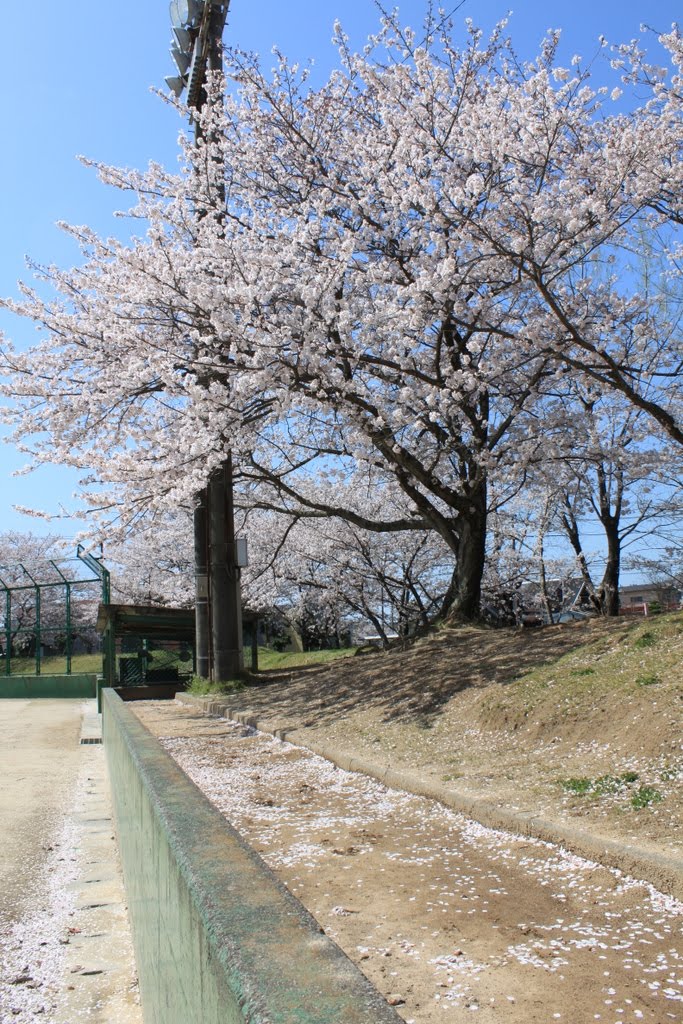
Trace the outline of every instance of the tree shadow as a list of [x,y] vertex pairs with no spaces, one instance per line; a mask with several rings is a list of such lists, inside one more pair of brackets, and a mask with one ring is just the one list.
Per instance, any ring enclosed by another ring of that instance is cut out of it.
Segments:
[[531,629],[488,629],[471,626],[449,627],[414,642],[398,645],[387,651],[363,654],[337,661],[326,667],[307,666],[304,672],[295,671],[260,680],[257,689],[244,694],[269,715],[290,717],[309,725],[323,725],[344,715],[366,708],[380,709],[386,723],[410,719],[429,729],[444,707],[457,692],[472,688],[484,688],[493,684],[508,684],[518,677],[602,636],[611,628],[618,628],[621,623],[594,621]]

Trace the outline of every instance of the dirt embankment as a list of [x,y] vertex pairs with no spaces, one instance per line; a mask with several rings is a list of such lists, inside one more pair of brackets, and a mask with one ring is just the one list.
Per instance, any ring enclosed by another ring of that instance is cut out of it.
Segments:
[[683,853],[683,740],[683,613],[643,620],[592,621],[534,630],[489,630],[472,627],[445,628],[404,648],[360,655],[322,667],[272,675],[269,680],[232,697],[232,704],[253,710],[264,724],[296,730],[292,740],[335,746],[358,756],[446,782],[462,791],[493,799],[512,810],[523,810],[597,829],[601,834],[672,853]]

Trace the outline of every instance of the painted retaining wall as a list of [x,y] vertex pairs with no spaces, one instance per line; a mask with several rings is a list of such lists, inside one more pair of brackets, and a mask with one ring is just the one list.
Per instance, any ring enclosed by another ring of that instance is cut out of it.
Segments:
[[92,698],[96,696],[96,674],[82,673],[69,675],[32,675],[0,676],[0,698]]
[[110,772],[114,809],[136,956],[145,1024],[384,1024],[400,1024],[400,1018],[279,881],[175,763],[112,689],[102,690],[104,743]]

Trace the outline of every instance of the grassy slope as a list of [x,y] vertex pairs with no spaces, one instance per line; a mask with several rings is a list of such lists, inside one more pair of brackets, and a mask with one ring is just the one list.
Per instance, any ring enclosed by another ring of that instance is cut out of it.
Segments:
[[[80,654],[72,656],[72,674],[85,673],[95,673],[100,674],[102,670],[102,656],[100,652],[95,654]],[[41,658],[41,674],[47,675],[54,674],[64,674],[66,670],[66,658],[62,656],[50,656]],[[13,657],[11,661],[11,675],[35,675],[35,658]],[[0,660],[0,680],[5,669],[4,656]]]
[[624,702],[635,702],[648,708],[659,695],[683,698],[683,613],[673,613],[635,622],[621,619],[614,623],[596,624],[597,628],[574,650],[546,664],[522,674],[503,692],[482,701],[482,715],[494,726],[519,725],[530,718],[550,725],[563,721],[592,717],[598,704],[609,702],[617,715]]
[[301,652],[279,652],[266,648],[260,647],[258,654],[259,671],[268,671],[280,669],[289,669],[312,665],[323,665],[355,654],[357,648],[348,648]]

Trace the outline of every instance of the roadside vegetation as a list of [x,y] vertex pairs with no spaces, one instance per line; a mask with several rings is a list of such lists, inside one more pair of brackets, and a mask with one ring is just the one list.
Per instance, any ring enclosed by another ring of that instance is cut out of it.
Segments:
[[264,671],[284,669],[291,669],[303,666],[325,664],[354,655],[358,649],[354,647],[329,649],[301,652],[276,651],[270,648],[260,647],[258,654],[259,671]]
[[293,651],[278,651],[265,647],[259,647],[258,654],[259,675],[221,682],[213,682],[198,676],[193,677],[187,692],[199,697],[212,694],[223,695],[239,692],[251,684],[258,683],[261,673],[282,672],[307,667],[325,666],[332,662],[347,658],[356,652],[356,647],[327,649],[303,652]]

